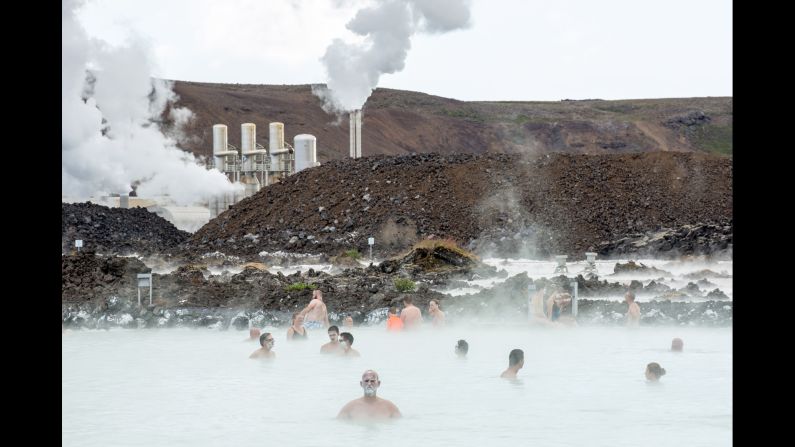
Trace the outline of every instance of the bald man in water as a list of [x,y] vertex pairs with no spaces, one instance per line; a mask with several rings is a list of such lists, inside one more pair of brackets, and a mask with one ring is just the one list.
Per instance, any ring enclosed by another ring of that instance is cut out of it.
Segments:
[[362,420],[400,418],[402,416],[398,408],[390,401],[376,396],[377,390],[380,386],[380,380],[377,372],[373,370],[366,370],[363,374],[360,383],[364,393],[364,397],[352,401],[346,404],[340,411],[337,417],[339,419]]
[[252,327],[249,332],[249,338],[248,338],[243,341],[258,341],[261,335],[261,332],[259,328],[253,327]]

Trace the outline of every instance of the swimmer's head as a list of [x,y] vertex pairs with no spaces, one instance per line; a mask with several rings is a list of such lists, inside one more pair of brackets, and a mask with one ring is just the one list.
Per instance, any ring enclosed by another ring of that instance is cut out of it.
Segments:
[[625,295],[625,301],[629,303],[636,301],[635,300],[635,293],[632,291],[627,291]]
[[379,378],[378,373],[373,370],[368,370],[363,373],[362,378],[360,384],[363,389],[365,396],[370,397],[376,397],[377,390],[381,383]]
[[390,306],[388,313],[391,315],[397,315],[398,311],[397,307],[393,306],[391,308]]
[[296,326],[300,326],[303,324],[304,320],[304,316],[297,312],[293,314],[293,324]]
[[513,349],[509,354],[509,367],[514,367],[512,366],[518,365],[519,368],[523,367],[524,359],[524,352],[520,349]]
[[429,310],[432,312],[434,312],[440,308],[439,303],[436,299],[432,299],[429,303]]
[[683,340],[679,338],[675,338],[672,340],[671,349],[672,351],[676,351],[681,352],[683,349]]
[[340,336],[341,340],[348,346],[346,347],[351,347],[353,343],[354,338],[352,334],[348,332],[343,332]]
[[455,353],[460,356],[465,356],[468,352],[468,344],[465,340],[461,339],[457,343],[455,347]]
[[260,345],[263,347],[267,347],[268,349],[272,348],[275,342],[275,341],[271,333],[267,332],[263,334],[259,337],[259,339]]
[[413,301],[412,297],[407,295],[405,297],[404,295],[403,302],[404,306],[411,305]]
[[337,342],[339,337],[339,328],[335,325],[333,325],[328,328],[328,335],[331,341],[333,342]]
[[249,332],[250,336],[250,339],[254,340],[259,338],[261,334],[261,332],[259,328],[251,328]]
[[658,381],[660,377],[666,374],[666,370],[657,363],[653,362],[648,364],[645,373],[646,378],[650,381]]

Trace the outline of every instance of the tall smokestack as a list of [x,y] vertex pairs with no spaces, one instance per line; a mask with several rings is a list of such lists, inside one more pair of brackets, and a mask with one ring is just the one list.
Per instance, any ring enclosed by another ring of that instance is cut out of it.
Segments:
[[362,157],[361,140],[362,112],[360,108],[351,112],[350,113],[350,123],[349,127],[350,131],[350,154],[351,158],[358,158]]

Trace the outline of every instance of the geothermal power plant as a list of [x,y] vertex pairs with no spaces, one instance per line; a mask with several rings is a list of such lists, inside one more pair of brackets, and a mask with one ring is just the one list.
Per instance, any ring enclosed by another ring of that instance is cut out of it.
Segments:
[[[285,124],[280,122],[270,122],[268,126],[268,141],[267,148],[257,143],[257,128],[255,123],[241,123],[241,139],[239,148],[230,143],[228,137],[228,126],[224,124],[216,124],[212,126],[213,138],[212,156],[207,161],[207,169],[215,169],[225,174],[230,182],[241,184],[243,188],[241,192],[218,195],[209,199],[206,203],[189,206],[178,206],[168,197],[130,197],[127,193],[116,196],[92,198],[92,202],[113,207],[129,208],[138,206],[148,209],[174,224],[177,228],[193,232],[241,200],[256,193],[262,188],[303,170],[320,165],[317,159],[317,138],[310,134],[299,134],[294,137],[292,145],[285,141]],[[361,144],[362,110],[350,111],[350,158],[358,158],[362,157]]]
[[294,136],[293,145],[285,142],[284,124],[280,122],[270,122],[269,127],[268,149],[256,143],[256,125],[252,123],[241,123],[241,145],[239,149],[228,143],[228,127],[223,124],[213,125],[213,157],[207,168],[213,168],[225,174],[230,182],[241,183],[244,187],[243,193],[222,195],[212,198],[208,204],[210,218],[217,216],[231,205],[257,192],[263,187],[279,181],[279,180],[308,168],[318,166],[317,157],[317,138],[309,134],[301,134]]

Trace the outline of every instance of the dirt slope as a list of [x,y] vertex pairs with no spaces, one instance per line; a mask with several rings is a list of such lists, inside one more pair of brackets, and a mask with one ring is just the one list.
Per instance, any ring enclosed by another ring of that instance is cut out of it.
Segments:
[[[658,151],[704,151],[731,154],[733,111],[731,97],[658,99],[612,101],[596,100],[544,102],[467,102],[415,92],[378,88],[364,105],[363,132],[363,152],[364,156],[377,154],[398,155],[417,152],[462,153],[513,153],[544,154],[553,152],[601,154]],[[248,121],[257,124],[257,142],[267,147],[269,121],[279,121],[285,123],[285,137],[290,144],[296,134],[308,133],[318,137],[318,157],[321,162],[347,157],[349,150],[348,119],[323,112],[319,99],[312,94],[310,85],[266,85],[214,84],[176,81],[174,90],[181,97],[177,105],[188,107],[196,115],[185,130],[187,138],[180,144],[183,148],[198,155],[210,156],[212,149],[212,125],[220,123],[229,126],[229,142],[240,148],[240,125]]]

